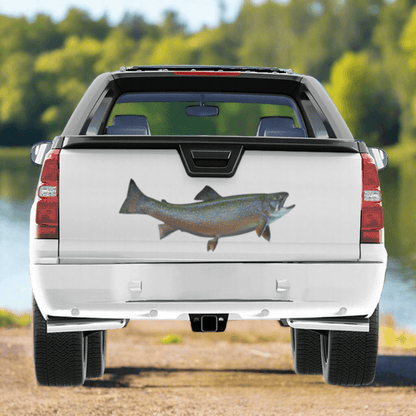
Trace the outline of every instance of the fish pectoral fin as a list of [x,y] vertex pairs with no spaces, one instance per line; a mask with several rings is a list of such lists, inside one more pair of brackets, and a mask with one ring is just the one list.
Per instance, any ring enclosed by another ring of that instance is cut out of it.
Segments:
[[218,243],[219,236],[218,238],[218,236],[213,239],[208,241],[207,247],[207,251],[214,251]]
[[270,241],[271,235],[270,227],[267,225],[263,233],[262,234],[263,237],[268,241]]
[[175,231],[176,231],[179,229],[177,228],[165,223],[163,224],[159,224],[159,229],[160,239],[162,239],[166,237]]
[[222,198],[217,192],[210,187],[209,186],[205,186],[196,196],[194,199],[197,200],[205,201]]
[[258,236],[259,237],[263,235],[263,234],[266,230],[266,228],[268,228],[267,220],[263,220],[256,228],[256,232]]

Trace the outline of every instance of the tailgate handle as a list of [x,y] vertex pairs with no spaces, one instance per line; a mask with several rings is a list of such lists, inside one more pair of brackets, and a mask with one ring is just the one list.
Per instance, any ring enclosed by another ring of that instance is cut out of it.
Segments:
[[179,152],[188,175],[192,177],[229,177],[233,176],[240,160],[243,150],[243,146],[230,144],[226,145],[220,144],[213,145],[199,144],[179,144]]
[[191,150],[191,155],[195,166],[200,167],[226,167],[231,156],[231,151],[213,150]]

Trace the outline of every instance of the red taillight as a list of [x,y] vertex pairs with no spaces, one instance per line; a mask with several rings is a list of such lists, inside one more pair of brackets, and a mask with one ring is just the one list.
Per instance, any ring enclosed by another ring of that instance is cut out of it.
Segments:
[[379,230],[383,228],[383,213],[381,205],[379,206],[363,206],[362,213],[362,229],[369,230]]
[[373,243],[377,244],[383,242],[382,239],[381,231],[377,231],[371,230],[370,231],[362,230],[361,233],[361,243]]
[[48,155],[44,162],[42,170],[41,178],[41,182],[45,185],[51,182],[58,182],[59,162],[59,150],[52,150]]
[[362,198],[361,234],[361,243],[382,243],[382,230],[384,226],[383,219],[383,212],[381,198],[380,185],[378,175],[377,168],[372,158],[369,154],[362,153],[362,181],[363,185]]
[[[38,201],[37,205],[36,218],[36,223],[39,225],[45,225],[58,226],[58,203],[57,198],[43,198]],[[50,200],[53,199],[53,201]]]
[[174,74],[177,75],[191,75],[210,76],[239,76],[241,72],[231,71],[175,71]]
[[36,238],[41,239],[58,239],[59,235],[58,234],[58,227],[52,226],[50,227],[38,226],[37,230],[37,234]]
[[58,215],[59,211],[58,186],[59,182],[59,149],[55,149],[50,151],[47,156],[43,165],[41,177],[41,182],[38,189],[38,200],[36,210],[37,236],[35,237],[42,239],[57,239],[59,231],[59,219]]

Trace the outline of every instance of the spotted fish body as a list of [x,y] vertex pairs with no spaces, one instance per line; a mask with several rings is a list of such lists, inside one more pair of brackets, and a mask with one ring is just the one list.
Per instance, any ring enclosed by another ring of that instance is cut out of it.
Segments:
[[163,222],[159,227],[160,239],[164,238],[175,231],[180,230],[197,236],[214,238],[208,242],[207,251],[214,251],[220,237],[233,236],[255,231],[270,242],[270,231],[269,224],[288,213],[295,206],[282,207],[288,196],[288,192],[283,192],[271,194],[252,194],[222,197],[210,187],[206,186],[194,199],[201,202],[186,204],[171,204],[164,200],[158,201],[143,194],[132,179],[128,191],[127,197],[120,209],[120,213],[129,214],[143,214],[151,216]]

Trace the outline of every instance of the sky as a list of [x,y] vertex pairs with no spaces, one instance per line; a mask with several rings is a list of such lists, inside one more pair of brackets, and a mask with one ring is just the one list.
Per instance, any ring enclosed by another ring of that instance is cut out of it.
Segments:
[[[150,23],[160,23],[163,19],[163,12],[167,10],[175,10],[187,25],[189,32],[199,31],[204,24],[210,27],[214,27],[220,22],[220,0],[94,0],[17,0],[13,1],[0,0],[0,14],[12,16],[25,16],[30,20],[39,13],[49,14],[57,22],[64,18],[69,8],[76,7],[88,12],[91,17],[96,20],[105,14],[110,24],[117,25],[127,12],[142,15]],[[243,0],[222,0],[225,6],[224,21],[232,22],[237,16]],[[255,4],[261,4],[266,0],[250,0]]]

